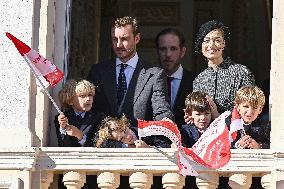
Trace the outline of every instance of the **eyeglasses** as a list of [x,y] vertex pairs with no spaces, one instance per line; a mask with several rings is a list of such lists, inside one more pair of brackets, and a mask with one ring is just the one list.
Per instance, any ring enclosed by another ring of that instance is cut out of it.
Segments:
[[204,44],[208,44],[212,41],[216,46],[220,46],[220,45],[224,44],[224,40],[223,40],[220,38],[204,38],[203,42]]

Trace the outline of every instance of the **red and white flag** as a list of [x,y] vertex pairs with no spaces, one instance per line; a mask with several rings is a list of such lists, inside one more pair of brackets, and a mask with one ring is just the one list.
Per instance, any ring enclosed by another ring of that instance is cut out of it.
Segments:
[[239,114],[236,107],[234,107],[232,112],[231,123],[229,127],[230,133],[230,140],[231,142],[235,140],[237,136],[237,131],[240,130],[244,130],[243,124],[242,124],[240,115]]
[[210,125],[201,136],[198,141],[194,144],[192,148],[186,148],[182,146],[181,137],[180,133],[177,127],[173,122],[169,121],[148,121],[138,120],[138,135],[142,137],[154,135],[163,135],[167,137],[174,143],[178,146],[178,165],[181,175],[185,176],[186,175],[196,176],[199,174],[193,169],[192,165],[196,163],[203,166],[216,169],[225,166],[229,162],[231,155],[230,148],[231,150],[231,143],[230,139],[232,138],[231,134],[235,135],[234,134],[237,130],[242,129],[241,121],[238,116],[238,111],[232,112],[232,122],[230,126],[227,126],[225,121],[227,117],[231,114],[231,112],[227,111],[222,114],[210,124]]
[[174,122],[168,121],[167,120],[161,121],[150,121],[138,120],[138,135],[139,137],[143,137],[155,135],[162,135],[168,137],[171,141],[177,145],[178,149],[177,158],[178,156],[178,167],[181,175],[186,176],[186,175],[197,176],[198,174],[193,168],[191,164],[192,164],[182,152],[181,139],[180,130],[179,132],[178,128]]
[[155,135],[161,135],[165,136],[178,146],[179,144],[180,146],[181,139],[181,135],[179,130],[178,129],[178,128],[174,122],[165,120],[163,121],[150,121],[138,120],[138,135],[139,137],[143,137]]
[[64,77],[64,75],[56,66],[33,49],[32,49],[27,45],[8,32],[6,32],[6,36],[13,42],[15,46],[26,61],[30,67],[32,69],[33,73],[37,75],[36,77],[40,80],[43,85],[45,85],[41,87],[47,88],[49,86],[53,87],[54,86]]
[[231,155],[230,151],[231,145],[231,143],[229,139],[229,130],[227,126],[226,127],[225,119],[230,115],[230,111],[227,111],[222,114],[211,123],[210,125],[200,137],[197,142],[193,145],[192,150],[203,162],[202,161],[203,164],[212,168],[219,168],[227,164],[227,163],[230,159]]

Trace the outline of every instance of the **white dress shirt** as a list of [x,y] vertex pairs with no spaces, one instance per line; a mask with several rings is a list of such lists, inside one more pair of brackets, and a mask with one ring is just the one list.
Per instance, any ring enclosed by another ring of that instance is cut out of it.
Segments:
[[172,77],[173,79],[171,82],[171,95],[170,93],[171,99],[171,109],[172,109],[175,103],[176,98],[178,90],[179,90],[180,85],[183,75],[183,69],[181,65],[180,65],[177,71],[175,72],[171,75],[168,77]]
[[[133,57],[125,63],[123,63],[128,65],[125,69],[124,71],[125,73],[127,85],[127,89],[128,87],[133,74],[138,62],[138,54],[136,53],[134,57]],[[122,62],[118,59],[120,58],[116,58],[116,81],[118,84],[118,78],[121,66],[120,65]]]

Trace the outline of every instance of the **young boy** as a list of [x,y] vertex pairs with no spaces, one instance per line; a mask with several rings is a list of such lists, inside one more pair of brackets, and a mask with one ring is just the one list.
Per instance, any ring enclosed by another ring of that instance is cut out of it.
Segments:
[[[232,142],[232,148],[243,149],[252,149],[269,148],[270,144],[270,126],[269,122],[265,122],[259,119],[258,120],[258,116],[262,111],[262,109],[265,103],[265,96],[261,89],[255,86],[245,86],[241,88],[236,92],[235,101],[235,106],[237,110],[240,115],[242,123],[243,123],[244,130],[239,130],[237,134],[237,138]],[[231,121],[231,115],[225,121],[228,126]]]
[[188,148],[192,147],[199,138],[210,124],[212,120],[212,114],[210,102],[206,93],[202,92],[192,92],[186,97],[185,104],[185,113],[189,116],[190,116],[192,120],[192,124],[186,124],[181,127],[181,132],[182,142],[183,146],[188,147]]
[[59,99],[64,110],[65,110],[63,114],[57,115],[55,118],[55,123],[59,146],[66,147],[92,146],[92,140],[99,124],[103,116],[99,114],[95,114],[91,111],[93,100],[95,93],[95,86],[89,82],[85,80],[74,80],[72,79],[67,82],[59,93]]

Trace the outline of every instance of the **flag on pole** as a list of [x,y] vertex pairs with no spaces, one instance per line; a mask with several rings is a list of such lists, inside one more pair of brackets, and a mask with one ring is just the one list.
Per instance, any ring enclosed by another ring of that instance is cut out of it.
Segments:
[[33,49],[32,49],[27,45],[8,32],[6,32],[6,36],[12,41],[19,52],[23,57],[34,75],[45,93],[49,98],[52,102],[58,113],[62,113],[59,108],[58,106],[52,97],[46,89],[49,86],[54,87],[64,76],[64,75],[56,66]]
[[6,32],[6,36],[12,41],[19,52],[24,58],[29,65],[32,70],[33,68],[33,73],[36,74],[44,86],[41,87],[47,88],[49,86],[54,87],[64,76],[64,75],[56,66],[33,49],[32,49],[27,45],[23,42],[18,39],[10,33]]

